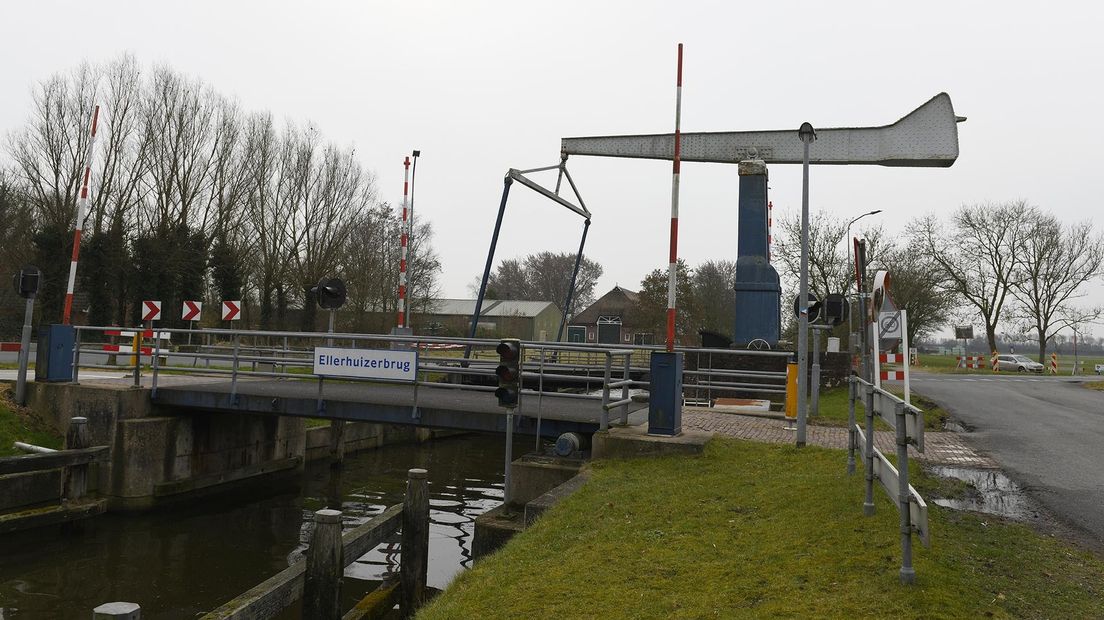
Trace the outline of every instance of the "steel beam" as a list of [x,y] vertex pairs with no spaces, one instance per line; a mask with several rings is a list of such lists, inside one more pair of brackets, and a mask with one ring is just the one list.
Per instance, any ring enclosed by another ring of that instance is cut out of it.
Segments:
[[[818,129],[816,147],[810,155],[810,163],[839,165],[860,164],[905,167],[950,167],[959,155],[957,123],[966,119],[955,115],[949,95],[940,93],[896,122],[886,126]],[[768,164],[802,164],[803,147],[796,130],[681,133],[680,160],[694,162],[735,163],[758,158]],[[562,138],[562,154],[575,155],[671,160],[674,152],[674,134],[643,135]]]

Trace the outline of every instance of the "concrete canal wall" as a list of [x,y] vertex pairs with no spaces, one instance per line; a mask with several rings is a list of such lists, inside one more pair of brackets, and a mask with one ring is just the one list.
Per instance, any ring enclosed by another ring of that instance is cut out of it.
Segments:
[[[300,474],[306,461],[330,457],[330,426],[307,428],[304,418],[269,415],[183,412],[162,408],[151,402],[149,389],[106,386],[28,382],[28,406],[62,433],[72,416],[86,416],[93,446],[106,445],[112,449],[110,462],[93,468],[88,489],[107,499],[109,511],[148,510],[215,491],[224,491],[234,485]],[[343,434],[346,454],[387,445],[423,441],[451,433],[413,427],[346,422]],[[0,510],[35,503],[51,491],[56,497],[57,473],[0,477]]]

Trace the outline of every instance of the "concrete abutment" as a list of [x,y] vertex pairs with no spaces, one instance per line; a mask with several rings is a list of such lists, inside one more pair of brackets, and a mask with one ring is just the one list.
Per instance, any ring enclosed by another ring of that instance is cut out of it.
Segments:
[[[307,461],[331,458],[331,426],[308,428],[306,418],[248,413],[225,413],[172,409],[150,400],[150,390],[145,388],[29,382],[27,406],[55,428],[63,432],[72,416],[87,417],[92,445],[107,445],[112,449],[109,462],[92,467],[88,488],[107,500],[110,511],[143,511],[191,499],[204,494],[227,492],[240,485],[296,479]],[[425,441],[458,433],[407,426],[346,422],[343,434],[345,454],[389,445]],[[23,489],[7,508],[39,502],[46,487],[56,486],[57,473],[26,476],[6,482],[12,492]]]

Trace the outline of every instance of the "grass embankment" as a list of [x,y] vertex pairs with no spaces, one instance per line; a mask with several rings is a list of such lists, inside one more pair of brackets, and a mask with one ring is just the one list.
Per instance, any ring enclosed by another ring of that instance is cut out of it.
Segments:
[[[591,481],[499,552],[475,565],[418,615],[419,620],[466,618],[599,618],[882,617],[962,618],[973,617],[1104,617],[1104,563],[1057,540],[1041,536],[1022,525],[929,506],[934,548],[916,547],[914,562],[918,582],[909,588],[898,583],[900,555],[897,512],[879,487],[875,517],[862,517],[863,478],[846,475],[843,452],[715,439],[701,458],[664,458],[595,463]],[[921,492],[929,492],[933,480],[920,480]]]
[[16,406],[9,399],[11,390],[6,386],[0,386],[0,457],[25,454],[11,447],[14,441],[19,441],[56,449],[60,449],[63,444],[63,438],[45,422],[36,416],[28,409]]

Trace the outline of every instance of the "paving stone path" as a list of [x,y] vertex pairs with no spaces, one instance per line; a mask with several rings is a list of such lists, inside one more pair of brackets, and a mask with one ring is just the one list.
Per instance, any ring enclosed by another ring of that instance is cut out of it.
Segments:
[[[704,408],[685,407],[682,414],[682,428],[711,432],[735,438],[768,443],[794,443],[795,431],[785,430],[783,420],[712,411]],[[975,451],[958,432],[925,432],[925,453],[919,453],[910,447],[909,456],[930,464],[986,468],[998,468],[997,464],[990,458]],[[806,433],[807,444],[830,448],[847,449],[847,430],[842,427],[808,425]],[[874,445],[886,455],[895,453],[895,437],[892,431],[876,431]]]

